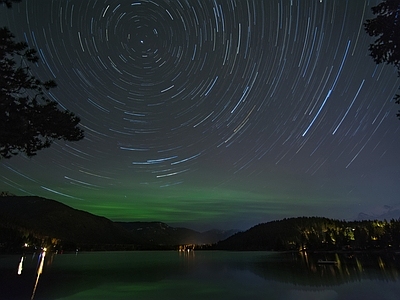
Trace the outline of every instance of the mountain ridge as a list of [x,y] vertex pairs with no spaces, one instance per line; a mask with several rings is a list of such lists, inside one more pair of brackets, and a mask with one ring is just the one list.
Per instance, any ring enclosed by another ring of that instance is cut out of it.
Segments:
[[235,231],[209,231],[202,233],[186,228],[175,228],[161,222],[115,222],[107,218],[74,208],[55,200],[34,196],[16,196],[7,194],[0,197],[0,231],[0,244],[4,244],[8,236],[20,235],[20,243],[34,236],[37,240],[42,239],[52,240],[54,242],[76,246],[90,245],[92,247],[103,249],[105,245],[112,245],[118,249],[125,245],[131,245],[126,249],[156,249],[185,244],[211,244],[225,238]]

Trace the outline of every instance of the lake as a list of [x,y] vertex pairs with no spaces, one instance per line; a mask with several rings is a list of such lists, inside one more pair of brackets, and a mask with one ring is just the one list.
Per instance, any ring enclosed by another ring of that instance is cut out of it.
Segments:
[[[192,299],[353,299],[399,299],[400,291],[400,255],[393,254],[357,255],[322,254],[255,252],[193,251],[189,252],[161,251],[135,252],[91,252],[72,254],[61,254],[47,253],[21,256],[15,255],[0,255],[0,299]],[[335,261],[335,264],[318,264],[319,259]]]

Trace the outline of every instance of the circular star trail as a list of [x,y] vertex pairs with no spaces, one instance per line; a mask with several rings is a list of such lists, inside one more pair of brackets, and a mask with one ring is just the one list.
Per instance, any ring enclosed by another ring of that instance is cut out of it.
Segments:
[[154,220],[197,226],[248,226],[275,218],[300,215],[317,215],[340,218],[355,218],[358,213],[383,204],[398,206],[399,159],[395,151],[399,145],[399,123],[396,118],[396,107],[392,99],[400,84],[395,68],[375,64],[368,54],[368,46],[372,41],[363,28],[364,21],[372,16],[370,7],[378,4],[373,1],[249,1],[222,0],[206,1],[182,0],[166,1],[48,1],[26,1],[10,9],[0,8],[1,20],[16,36],[38,51],[40,62],[31,69],[41,79],[54,79],[59,86],[47,95],[79,116],[86,139],[77,143],[57,143],[30,160],[21,155],[1,162],[1,189],[20,195],[37,195],[50,198],[118,220]]

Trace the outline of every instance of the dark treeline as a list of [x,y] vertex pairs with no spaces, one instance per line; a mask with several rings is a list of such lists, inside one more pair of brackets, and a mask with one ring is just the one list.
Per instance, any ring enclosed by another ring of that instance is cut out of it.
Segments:
[[219,242],[216,246],[217,249],[234,250],[275,250],[279,251],[294,250],[346,250],[399,249],[400,245],[400,220],[380,221],[376,220],[360,221],[343,221],[318,217],[298,217],[269,222],[257,225],[246,231],[238,233],[223,241]]
[[177,249],[183,245],[196,245],[211,244],[228,237],[237,231],[228,231],[212,230],[205,232],[198,232],[190,229],[173,227],[161,222],[114,222],[106,218],[73,208],[54,200],[31,196],[14,196],[6,192],[0,192],[0,253],[13,253],[30,251],[44,247],[53,251],[98,250],[164,250]]
[[[67,209],[55,219],[53,213],[47,213],[46,217],[38,213],[42,217],[28,220],[21,207],[19,209],[20,216],[16,219],[10,215],[0,213],[0,252],[17,252],[33,250],[41,247],[45,247],[60,251],[91,250],[166,250],[177,249],[178,242],[177,237],[172,235],[164,236],[162,240],[158,237],[156,227],[148,227],[151,232],[146,233],[144,229],[130,232],[121,226],[106,219],[75,210]],[[374,250],[389,250],[400,251],[400,220],[380,221],[376,220],[360,221],[344,221],[318,217],[298,217],[269,222],[257,225],[244,232],[237,233],[213,245],[207,244],[201,245],[196,242],[195,249],[206,249],[251,251],[255,250],[296,251],[302,250],[315,251],[357,250],[361,251]],[[30,215],[36,215],[30,208]],[[35,205],[40,206],[37,198]],[[138,236],[137,232],[145,234]],[[167,231],[164,227],[161,232]]]

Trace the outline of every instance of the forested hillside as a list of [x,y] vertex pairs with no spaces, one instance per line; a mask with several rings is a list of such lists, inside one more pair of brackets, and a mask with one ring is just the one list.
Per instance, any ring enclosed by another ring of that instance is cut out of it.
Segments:
[[211,230],[203,233],[185,228],[175,228],[161,222],[114,222],[104,217],[99,216],[80,210],[75,209],[57,201],[34,196],[24,197],[15,196],[4,193],[0,197],[0,252],[20,252],[23,244],[29,247],[51,247],[60,250],[73,250],[77,249],[88,250],[127,250],[150,249],[176,249],[182,245],[196,245],[211,244],[226,238],[235,232],[231,231]]
[[257,225],[244,232],[238,233],[223,241],[219,242],[216,246],[217,249],[236,250],[330,250],[353,249],[365,250],[366,249],[398,249],[400,245],[400,220],[380,221],[354,221],[350,222],[318,217],[299,217],[265,223]]

